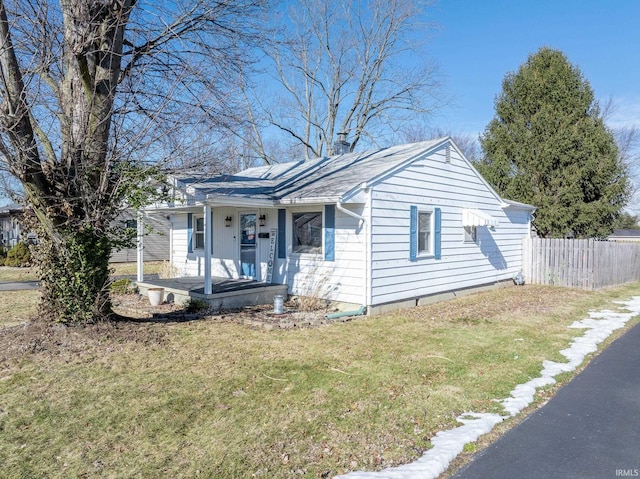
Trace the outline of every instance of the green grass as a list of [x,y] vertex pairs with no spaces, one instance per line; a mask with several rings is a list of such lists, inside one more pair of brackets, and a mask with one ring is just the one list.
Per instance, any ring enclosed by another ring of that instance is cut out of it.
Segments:
[[328,477],[354,469],[377,469],[417,459],[429,445],[429,439],[438,431],[456,426],[455,417],[466,411],[500,412],[494,399],[507,397],[514,386],[540,374],[543,359],[564,360],[558,351],[567,347],[573,337],[583,332],[566,328],[573,320],[583,318],[589,309],[612,308],[610,301],[640,294],[639,284],[594,293],[558,288],[529,286],[495,291],[378,317],[363,318],[320,328],[263,332],[218,319],[172,324],[127,324],[114,329],[86,328],[64,329],[50,350],[5,357],[0,363],[0,477],[171,477],[262,478]]

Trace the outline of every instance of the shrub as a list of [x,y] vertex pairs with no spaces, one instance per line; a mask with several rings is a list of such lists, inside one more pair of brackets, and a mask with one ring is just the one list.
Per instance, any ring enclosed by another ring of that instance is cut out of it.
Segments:
[[124,278],[113,281],[110,286],[110,290],[112,294],[125,294],[129,293],[134,292],[134,287],[132,281],[126,278]]
[[30,266],[31,254],[29,248],[24,242],[20,242],[8,251],[6,257],[4,261],[5,266],[19,267]]
[[192,313],[197,313],[206,311],[209,307],[209,304],[204,300],[190,298],[184,303],[184,307],[187,312]]
[[6,248],[1,246],[0,247],[0,266],[2,266],[4,265],[7,253]]

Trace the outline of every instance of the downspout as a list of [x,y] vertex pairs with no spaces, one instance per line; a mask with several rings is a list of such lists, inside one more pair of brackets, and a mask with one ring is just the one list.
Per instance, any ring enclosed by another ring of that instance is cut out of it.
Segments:
[[[358,310],[352,311],[347,311],[325,316],[329,319],[332,319],[340,317],[361,315],[366,313],[369,302],[370,290],[369,280],[370,276],[370,235],[371,227],[370,222],[365,217],[347,209],[342,204],[342,197],[336,203],[336,209],[347,215],[357,219],[365,224],[367,231],[365,235],[365,260],[364,264],[365,288],[364,300],[363,304]],[[369,188],[365,181],[360,185],[367,195],[367,205],[369,208],[370,199]],[[369,210],[369,216],[371,214]]]
[[336,203],[336,209],[346,214],[363,222],[367,222],[366,221],[365,217],[362,216],[347,209],[342,206],[342,199],[339,199]]
[[371,187],[366,187],[365,191],[366,193],[366,209],[368,217],[365,250],[366,259],[365,276],[365,304],[369,309],[372,305],[372,236],[373,232],[372,219],[372,191]]

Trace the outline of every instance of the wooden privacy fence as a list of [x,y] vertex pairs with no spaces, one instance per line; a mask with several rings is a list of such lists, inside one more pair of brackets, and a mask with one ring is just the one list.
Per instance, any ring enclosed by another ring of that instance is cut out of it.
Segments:
[[525,238],[523,242],[523,272],[526,283],[564,286],[591,290],[640,280],[640,244],[613,242],[596,240]]

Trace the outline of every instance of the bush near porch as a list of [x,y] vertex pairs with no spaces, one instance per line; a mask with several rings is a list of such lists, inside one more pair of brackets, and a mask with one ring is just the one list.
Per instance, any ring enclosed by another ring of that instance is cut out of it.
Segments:
[[[494,398],[505,398],[513,387],[539,374],[544,359],[564,360],[560,353],[580,331],[566,328],[574,320],[583,318],[589,309],[615,308],[611,301],[639,294],[640,284],[593,292],[538,286],[508,288],[378,317],[368,317],[316,328],[265,332],[244,327],[222,315],[198,321],[175,323],[121,323],[69,328],[38,325],[0,328],[0,431],[0,463],[6,477],[190,477],[247,478],[330,477],[353,469],[377,469],[414,460],[422,454],[437,431],[456,427],[455,417],[468,410],[498,412]],[[545,400],[552,390],[546,389],[537,396]]]

